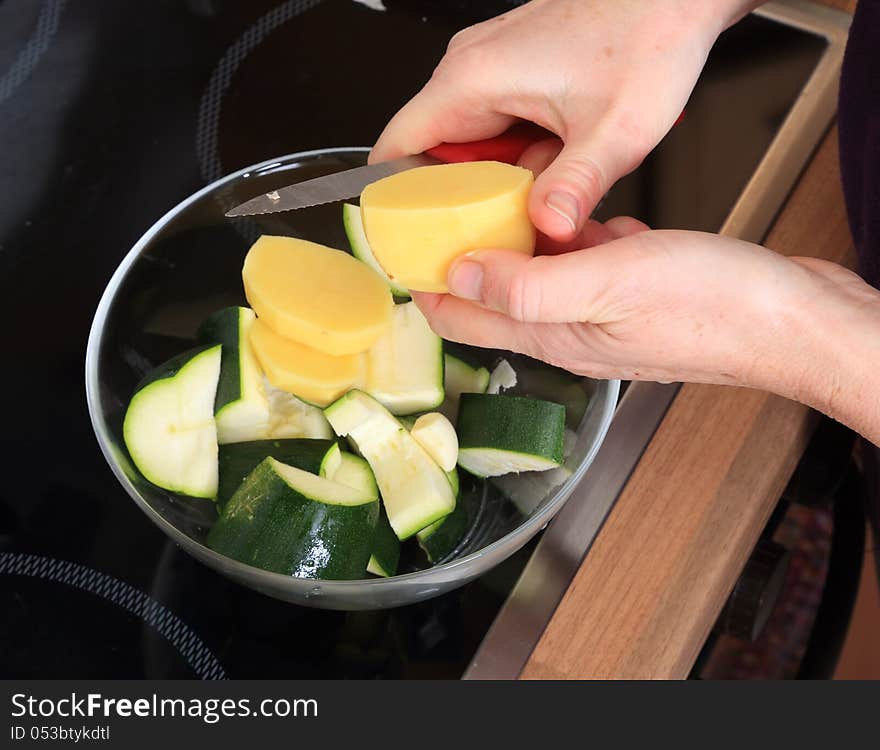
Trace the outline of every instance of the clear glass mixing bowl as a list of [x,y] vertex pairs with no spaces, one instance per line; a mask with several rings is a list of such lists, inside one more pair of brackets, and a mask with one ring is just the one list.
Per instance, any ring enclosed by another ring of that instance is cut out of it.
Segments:
[[[297,578],[261,570],[216,553],[203,544],[216,515],[212,502],[178,497],[147,483],[132,466],[121,437],[124,413],[135,386],[145,372],[170,357],[193,346],[197,325],[212,312],[227,305],[246,304],[241,283],[241,266],[248,247],[261,234],[288,234],[347,249],[339,203],[267,216],[228,220],[225,211],[246,199],[291,183],[365,164],[367,148],[335,148],[293,154],[249,167],[223,178],[183,201],[153,225],[125,256],[102,295],[91,329],[86,357],[86,386],[90,416],[102,451],[122,486],[152,521],[178,545],[206,565],[237,582],[277,598],[307,606],[352,610],[400,606],[436,596],[471,581],[518,550],[557,513],[592,461],[609,427],[618,398],[619,382],[569,378],[559,386],[587,408],[572,426],[565,469],[550,476],[509,476],[497,482],[464,482],[473,510],[472,527],[460,545],[440,564],[419,570],[411,562],[406,573],[385,579],[330,581]],[[502,355],[509,358],[521,377],[520,392],[529,392],[529,383],[539,382],[546,367],[527,358],[493,351],[472,349],[466,354],[491,366]],[[549,398],[545,379],[541,395]]]

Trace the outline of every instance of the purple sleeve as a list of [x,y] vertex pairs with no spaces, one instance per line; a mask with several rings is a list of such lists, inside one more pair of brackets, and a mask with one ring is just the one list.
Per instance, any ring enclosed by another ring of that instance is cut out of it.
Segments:
[[850,224],[859,258],[859,271],[870,284],[880,287],[880,0],[859,0],[847,46],[841,81],[839,111],[840,156],[844,191]]
[[[839,129],[841,170],[849,220],[859,260],[859,273],[873,286],[880,287],[880,0],[859,0],[847,46],[841,81],[838,121]],[[868,512],[876,535],[880,535],[880,447],[866,444],[863,459],[869,499]],[[880,576],[880,555],[876,561]]]

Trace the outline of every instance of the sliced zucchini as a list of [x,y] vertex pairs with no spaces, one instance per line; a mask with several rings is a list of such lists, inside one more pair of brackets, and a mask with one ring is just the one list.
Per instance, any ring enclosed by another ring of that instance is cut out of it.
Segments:
[[214,417],[214,403],[221,368],[222,346],[216,345],[192,350],[179,355],[148,374],[137,388],[126,411],[123,426],[124,441],[132,460],[140,472],[149,482],[169,491],[198,498],[214,498],[217,492],[218,476],[218,459],[217,434]]
[[378,501],[379,493],[376,481],[370,466],[363,458],[343,451],[339,451],[337,460],[326,462],[320,469],[320,476],[359,490],[374,497]]
[[518,392],[535,398],[550,400],[562,404],[566,409],[566,421],[569,428],[576,429],[580,423],[589,405],[589,394],[584,388],[585,380],[562,369],[529,360],[528,366],[519,367]]
[[459,358],[447,353],[445,357],[445,387],[447,397],[451,396],[458,398],[463,392],[485,393],[489,385],[490,373],[486,367],[473,367]]
[[264,387],[269,404],[269,421],[267,438],[318,438],[331,439],[335,438],[334,432],[321,409],[300,399],[292,394],[274,387],[264,378]]
[[[400,555],[400,542],[389,524],[385,510],[380,506],[380,512],[373,534],[370,559],[367,564],[366,571],[377,576],[388,577],[395,575]],[[372,471],[368,463],[362,458],[342,451],[339,463],[333,468],[322,469],[321,475],[343,484],[363,490],[379,497],[378,488]]]
[[419,416],[409,429],[412,436],[428,453],[443,470],[448,472],[454,469],[457,463],[458,455],[458,440],[455,429],[449,420],[442,414],[437,411]]
[[458,473],[457,468],[454,468],[446,472],[447,478],[452,488],[452,490],[456,498],[458,498],[460,491],[460,478]]
[[[453,488],[453,491],[457,498],[459,491],[459,476],[456,468],[454,467],[446,472],[448,478]],[[404,416],[402,417],[398,417],[398,421],[410,432],[416,423],[418,418],[414,416]],[[456,437],[456,444],[457,442],[457,435]]]
[[493,394],[462,394],[457,429],[459,444],[459,465],[474,475],[483,477],[530,471],[545,471],[559,466],[564,458],[565,409],[561,404],[523,397]]
[[373,398],[360,391],[352,390],[325,410],[325,414],[338,435],[349,437],[370,465],[376,478],[390,523],[399,539],[404,540],[452,511],[455,506],[455,496],[444,472],[392,414]]
[[366,391],[384,406],[393,414],[404,415],[431,410],[440,404],[444,397],[444,364],[442,339],[432,331],[422,313],[413,302],[395,306],[390,328],[369,351],[367,359]]
[[504,390],[511,389],[517,385],[517,373],[506,359],[502,359],[493,370],[489,378],[488,386],[485,392],[492,394],[497,394]]
[[368,573],[382,577],[390,577],[396,574],[400,556],[400,542],[390,524],[384,508],[382,506],[374,533],[371,549],[372,553],[366,569]]
[[220,373],[214,406],[218,440],[220,444],[259,439],[267,436],[270,417],[270,410],[263,383],[263,375],[250,346],[249,331],[256,317],[250,308],[234,306],[222,309],[212,315],[200,326],[197,337],[200,342],[207,344],[222,344],[223,348]]
[[409,299],[410,295],[409,290],[390,279],[375,257],[369,245],[364,229],[361,215],[360,206],[345,203],[343,207],[343,220],[344,228],[354,256],[378,272],[388,284],[394,296]]
[[474,367],[460,359],[447,353],[444,358],[445,369],[444,380],[445,400],[439,409],[450,421],[455,422],[458,410],[460,395],[466,392],[485,393],[488,387],[490,376],[489,371],[484,367]]
[[241,485],[245,478],[267,457],[271,457],[285,464],[313,473],[318,473],[333,466],[338,466],[341,461],[340,450],[335,440],[317,439],[288,439],[274,440],[269,439],[219,445],[219,480],[217,496],[218,507],[221,511],[228,501]]
[[461,542],[468,530],[469,524],[468,515],[463,503],[458,502],[453,512],[418,533],[417,538],[422,549],[431,563],[437,563],[450,555]]
[[379,504],[373,493],[350,487],[284,464],[269,456],[252,471],[229,501],[207,538],[208,546],[221,554],[262,569],[302,578],[341,579],[362,579],[370,555],[370,546],[379,511]]

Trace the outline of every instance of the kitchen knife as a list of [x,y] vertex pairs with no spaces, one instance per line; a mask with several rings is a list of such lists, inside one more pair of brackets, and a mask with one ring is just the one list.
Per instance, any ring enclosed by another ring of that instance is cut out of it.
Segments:
[[293,210],[346,199],[358,196],[367,185],[389,175],[417,167],[445,163],[485,160],[498,161],[515,164],[527,147],[543,139],[554,137],[551,133],[531,124],[524,123],[513,127],[502,135],[487,140],[465,143],[443,143],[425,153],[356,168],[308,180],[260,195],[237,206],[225,214],[228,218]]

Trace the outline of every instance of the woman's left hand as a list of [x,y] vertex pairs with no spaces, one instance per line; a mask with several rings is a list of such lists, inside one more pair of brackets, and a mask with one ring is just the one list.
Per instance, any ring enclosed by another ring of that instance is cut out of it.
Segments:
[[[459,259],[449,271],[450,295],[415,293],[414,298],[436,332],[445,338],[484,347],[496,347],[526,354],[577,373],[596,377],[733,384],[762,388],[799,400],[852,423],[840,401],[843,384],[864,385],[880,367],[880,294],[851,272],[832,263],[806,258],[787,258],[757,245],[717,235],[684,231],[652,231],[635,219],[619,218],[602,225],[591,221],[579,238],[583,250],[531,257],[505,250],[482,250]],[[867,326],[871,337],[858,339],[860,346],[871,346],[868,369],[846,354],[853,348],[851,337]]]

